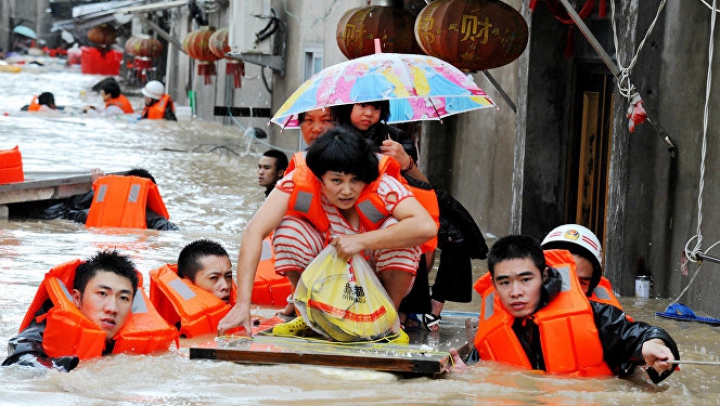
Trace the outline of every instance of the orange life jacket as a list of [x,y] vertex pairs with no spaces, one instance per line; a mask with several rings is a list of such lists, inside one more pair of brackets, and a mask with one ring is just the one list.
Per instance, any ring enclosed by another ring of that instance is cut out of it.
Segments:
[[252,296],[252,303],[276,306],[284,306],[286,302],[288,295],[292,294],[292,286],[286,276],[278,275],[275,271],[275,260],[271,234],[263,240],[261,254],[254,282]]
[[107,108],[112,105],[116,106],[123,110],[124,114],[129,114],[135,112],[130,102],[124,95],[120,94],[117,98],[113,98],[106,102],[105,107]]
[[179,335],[190,338],[217,332],[218,323],[230,310],[236,299],[236,284],[232,283],[230,298],[230,305],[224,302],[211,293],[206,291],[187,280],[178,276],[176,264],[163,266],[150,272],[150,299],[160,315],[171,325],[175,326],[180,323]]
[[170,106],[173,112],[175,111],[173,102],[168,94],[163,94],[160,100],[155,103],[151,106],[144,106],[141,117],[145,119],[165,119],[165,114],[166,106]]
[[[435,222],[439,227],[439,206],[437,200],[437,196],[434,190],[430,190],[414,187],[409,185],[404,177],[400,173],[399,163],[396,160],[380,154],[380,175],[377,180],[373,184],[377,183],[378,185],[383,173],[382,169],[387,168],[385,173],[399,181],[406,188],[411,191],[416,199],[428,212]],[[300,168],[307,168],[305,157],[307,152],[297,152],[292,156],[285,174]],[[421,247],[422,252],[427,252],[434,251],[437,246],[437,236],[434,237],[422,244]],[[379,202],[382,208],[380,212],[387,212],[384,207],[381,200],[379,199],[373,203]],[[389,164],[387,160],[392,160],[394,164]],[[373,230],[377,228],[365,228],[371,230]],[[377,186],[373,189],[377,191]]]
[[156,186],[150,179],[134,176],[126,176],[108,175],[99,179],[93,184],[94,194],[86,222],[86,227],[114,227],[147,228],[146,219],[146,209],[148,208],[169,220],[169,214]]
[[18,145],[13,148],[6,150],[0,150],[0,184],[19,182],[24,182],[24,174],[22,162],[22,157]]
[[26,111],[39,111],[41,107],[41,106],[38,102],[38,95],[34,95],[28,107],[28,110]]
[[601,277],[599,282],[597,286],[593,289],[592,294],[588,299],[593,301],[613,305],[622,311],[622,306],[619,301],[617,297],[614,295],[610,281],[606,277]]
[[[69,289],[72,288],[76,269],[84,261],[75,260],[53,267],[46,275],[38,290],[32,303],[24,318],[19,330],[21,333],[35,319],[39,322],[45,321],[46,325],[43,335],[43,349],[51,357],[77,355],[81,361],[102,355],[106,344],[106,333],[84,315],[74,303]],[[166,351],[174,340],[179,349],[178,333],[161,318],[142,289],[142,275],[138,272],[139,284],[132,303],[132,312],[127,318],[125,324],[113,338],[115,342],[112,354],[125,353],[146,354],[158,351]],[[49,298],[54,306],[46,313],[36,318],[37,313]]]
[[[293,172],[294,191],[291,195],[286,214],[306,219],[325,235],[330,227],[329,220],[322,206],[321,199],[322,193],[321,184],[317,178],[307,166],[299,166]],[[360,218],[360,222],[366,231],[377,230],[390,215],[377,191],[384,173],[392,174],[399,172],[399,164],[393,159],[384,156],[380,159],[379,170],[380,176],[373,182],[365,186],[355,204],[355,208]]]
[[[579,376],[609,376],[614,374],[604,361],[602,346],[590,304],[581,289],[575,271],[575,263],[569,251],[561,250],[546,250],[545,255],[548,263],[553,263],[562,276],[562,291],[546,305],[531,316],[533,321],[538,327],[546,372]],[[527,369],[533,368],[512,328],[515,318],[505,310],[495,289],[489,272],[477,280],[474,288],[481,296],[481,309],[478,329],[474,342],[482,360],[492,360]]]

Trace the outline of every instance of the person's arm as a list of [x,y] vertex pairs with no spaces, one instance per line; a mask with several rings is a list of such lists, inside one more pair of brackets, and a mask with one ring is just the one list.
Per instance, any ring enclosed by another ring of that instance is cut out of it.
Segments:
[[341,257],[348,258],[365,250],[386,249],[411,247],[420,245],[437,234],[437,228],[435,223],[427,212],[414,197],[407,197],[398,203],[391,215],[399,222],[387,228],[357,234],[336,236],[332,243]]
[[262,241],[267,236],[279,225],[286,212],[291,195],[281,190],[276,187],[255,214],[245,230],[242,237],[237,268],[237,302],[230,311],[218,324],[218,332],[221,336],[225,331],[237,327],[244,327],[247,334],[252,335],[252,329],[250,311],[250,306],[255,277],[262,249]]
[[611,305],[590,301],[594,314],[595,324],[599,332],[606,363],[622,377],[630,374],[635,366],[646,365],[654,370],[654,374],[649,368],[648,373],[652,380],[657,383],[667,378],[677,367],[668,361],[679,360],[679,353],[676,343],[666,331],[658,327],[651,326],[646,323],[628,321],[623,311]]
[[43,335],[45,328],[45,323],[37,323],[33,322],[31,325],[16,336],[10,339],[8,343],[8,357],[3,361],[2,366],[18,365],[36,368],[53,368],[64,372],[68,372],[76,367],[79,362],[79,358],[75,356],[67,356],[52,358],[45,353],[42,345]]

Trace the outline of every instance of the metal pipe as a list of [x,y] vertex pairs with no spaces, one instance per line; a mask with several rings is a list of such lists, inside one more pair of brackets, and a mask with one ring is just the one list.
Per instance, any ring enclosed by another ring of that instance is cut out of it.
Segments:
[[702,252],[697,252],[695,255],[697,258],[703,261],[707,261],[715,263],[720,264],[720,258],[713,257],[706,254]]

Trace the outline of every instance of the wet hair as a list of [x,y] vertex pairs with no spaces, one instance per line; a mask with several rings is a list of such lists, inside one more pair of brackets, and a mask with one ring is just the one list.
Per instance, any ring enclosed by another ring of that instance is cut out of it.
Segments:
[[589,283],[589,288],[586,294],[591,295],[594,289],[599,284],[602,273],[602,268],[596,257],[587,249],[577,244],[563,241],[552,241],[541,246],[545,250],[553,250],[555,249],[566,250],[587,260],[593,265],[593,271],[591,279]]
[[55,102],[53,93],[47,92],[42,92],[38,97],[38,104],[41,105],[45,105],[49,107],[53,107],[55,106]]
[[[352,125],[350,118],[351,113],[354,107],[354,103],[345,105],[333,106],[332,108],[334,120],[340,124],[348,125]],[[377,101],[360,103],[355,104],[370,105],[380,109],[380,117],[379,122],[387,122],[390,114],[390,104],[388,100],[381,100]]]
[[119,85],[115,80],[109,81],[111,80],[108,80],[101,84],[101,90],[108,94],[113,98],[116,98],[120,96],[121,92]]
[[205,239],[201,239],[192,242],[184,247],[179,254],[177,267],[178,271],[178,276],[182,278],[186,278],[194,282],[197,272],[202,269],[202,265],[200,261],[205,257],[210,256],[229,257],[228,252],[219,243]]
[[288,160],[286,155],[282,152],[278,150],[274,149],[269,150],[264,152],[263,155],[264,156],[272,158],[275,158],[275,167],[278,172],[284,171],[288,166]]
[[356,129],[345,126],[337,126],[328,130],[322,135],[309,147],[306,157],[307,165],[316,177],[321,178],[327,171],[331,171],[354,175],[361,181],[367,184],[371,183],[379,177],[378,158],[371,146]]
[[95,255],[84,262],[77,266],[73,284],[73,288],[79,291],[83,296],[88,282],[96,276],[99,271],[111,272],[129,279],[132,286],[133,294],[138,287],[139,281],[135,266],[128,256],[120,255],[116,250],[108,250],[104,251],[100,251]]
[[490,273],[494,276],[495,267],[498,263],[509,260],[520,259],[530,259],[541,273],[546,267],[545,257],[539,241],[529,236],[521,235],[509,235],[499,239],[490,249],[487,256],[487,263]]
[[149,179],[155,184],[157,184],[155,179],[150,173],[150,172],[144,169],[140,168],[133,168],[126,173],[126,176],[135,176],[144,178]]

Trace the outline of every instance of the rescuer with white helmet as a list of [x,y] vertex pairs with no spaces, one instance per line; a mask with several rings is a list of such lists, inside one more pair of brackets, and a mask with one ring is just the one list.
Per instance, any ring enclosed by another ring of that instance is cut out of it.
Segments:
[[570,251],[576,259],[576,272],[580,281],[581,286],[589,297],[598,284],[602,275],[602,248],[600,242],[597,237],[592,231],[585,227],[577,224],[566,224],[557,227],[550,232],[544,239],[541,245],[544,250],[555,249],[562,249]]
[[164,119],[173,121],[177,121],[175,114],[174,104],[169,95],[165,93],[165,87],[160,81],[152,80],[145,85],[141,91],[145,97],[144,101],[145,105],[140,119]]

